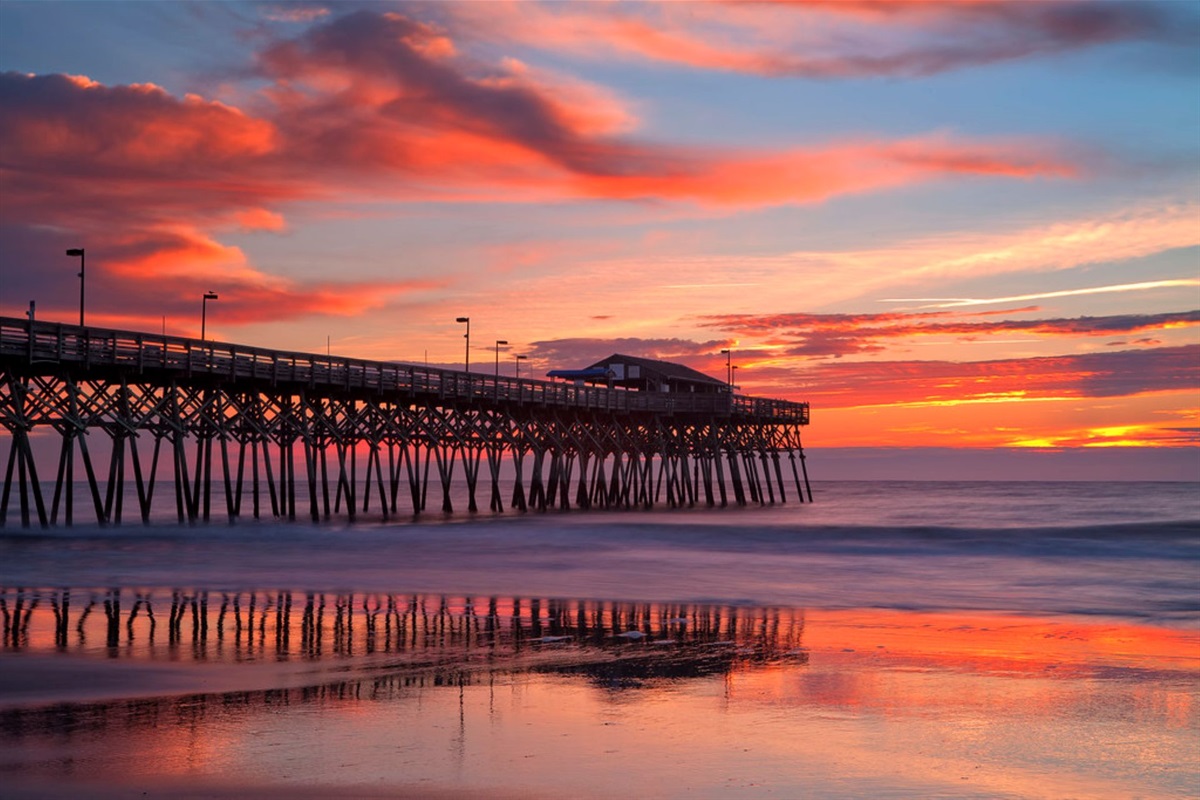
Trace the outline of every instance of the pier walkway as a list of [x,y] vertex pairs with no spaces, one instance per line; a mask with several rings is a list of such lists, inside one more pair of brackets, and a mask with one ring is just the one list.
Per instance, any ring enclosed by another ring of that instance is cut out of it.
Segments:
[[156,481],[171,481],[178,521],[210,520],[214,505],[223,505],[228,520],[265,514],[294,520],[298,512],[315,520],[373,512],[384,519],[426,512],[434,468],[443,512],[453,512],[456,465],[461,464],[468,509],[476,512],[481,465],[488,464],[491,511],[504,511],[502,484],[516,509],[650,507],[664,498],[670,506],[785,503],[788,492],[781,460],[787,458],[797,499],[812,501],[799,430],[810,421],[808,404],[725,393],[648,392],[438,369],[417,365],[265,349],[231,343],[0,317],[0,425],[8,435],[0,523],[6,524],[14,495],[22,525],[74,523],[75,465],[81,462],[96,522],[122,522],[127,475],[132,474],[140,518],[150,521]]

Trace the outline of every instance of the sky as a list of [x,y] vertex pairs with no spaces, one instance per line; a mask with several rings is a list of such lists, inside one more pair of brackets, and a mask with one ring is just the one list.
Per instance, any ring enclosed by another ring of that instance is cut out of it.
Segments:
[[34,300],[38,320],[79,321],[78,263],[64,249],[85,247],[88,324],[199,336],[204,292],[208,337],[259,346],[463,368],[463,316],[471,318],[471,370],[521,375],[588,365],[614,352],[683,363],[724,380],[730,365],[741,393],[812,403],[808,447],[1068,451],[1121,446],[1199,468],[1177,456],[1200,443],[1200,2],[1049,2],[830,0],[763,2],[438,2],[434,3],[0,2],[0,315],[22,316]]

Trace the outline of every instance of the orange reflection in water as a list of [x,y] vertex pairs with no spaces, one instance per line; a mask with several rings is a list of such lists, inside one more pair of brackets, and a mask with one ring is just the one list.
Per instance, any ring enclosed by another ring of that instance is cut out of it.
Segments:
[[936,613],[883,610],[807,611],[806,645],[810,648],[831,651],[866,646],[921,663],[970,670],[1041,673],[1048,669],[1069,669],[1100,662],[1114,666],[1135,666],[1148,669],[1194,669],[1200,665],[1200,631],[1157,627],[1122,621],[1094,621],[1057,617],[1036,617],[962,613]]
[[[1069,682],[1128,681],[1132,689],[1131,705],[1169,725],[1179,727],[1196,723],[1195,677],[1200,674],[1200,632],[1119,622],[960,613],[932,613],[857,609],[853,610],[811,610],[806,613],[805,643],[810,665],[832,670],[847,668],[838,679],[808,682],[799,688],[786,669],[749,671],[732,676],[730,693],[763,701],[813,704],[826,707],[868,709],[878,713],[907,713],[912,709],[1002,707],[1012,699],[1006,694],[975,693],[971,687],[985,686],[973,676],[1024,680],[1023,714],[1061,715],[1067,702],[1061,688]],[[1074,699],[1084,703],[1094,700],[1091,694]]]

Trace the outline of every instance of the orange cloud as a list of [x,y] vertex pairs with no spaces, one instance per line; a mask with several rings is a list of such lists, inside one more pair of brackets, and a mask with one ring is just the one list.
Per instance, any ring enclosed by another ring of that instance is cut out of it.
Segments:
[[1200,311],[1172,312],[1162,314],[1016,320],[995,318],[991,313],[959,316],[944,312],[858,314],[827,314],[725,315],[704,317],[703,326],[720,329],[737,337],[754,338],[771,346],[778,356],[839,356],[883,351],[885,343],[901,342],[915,336],[953,336],[970,339],[1001,334],[1024,334],[1055,337],[1072,336],[1093,337],[1200,326]]
[[[685,241],[669,257],[648,252],[631,259],[611,259],[602,264],[606,272],[636,271],[640,275],[703,273],[710,282],[749,281],[771,286],[776,304],[806,307],[832,306],[856,299],[908,303],[915,307],[945,307],[993,302],[1023,302],[1013,297],[979,298],[932,297],[914,292],[913,286],[934,284],[948,280],[1020,273],[1062,271],[1088,265],[1129,261],[1200,244],[1200,226],[1195,225],[1200,206],[1191,202],[1144,204],[1107,215],[1064,220],[1010,231],[953,232],[918,238],[908,238],[862,250],[804,250],[764,254],[690,255],[693,250]],[[1120,291],[1140,291],[1186,285],[1149,281],[1125,283]],[[1080,293],[1095,293],[1107,287],[1085,287]]]
[[[519,201],[573,198],[651,199],[717,206],[750,206],[816,202],[845,193],[879,190],[953,174],[1012,177],[1073,176],[1079,167],[1038,143],[976,142],[937,136],[894,141],[871,140],[765,154],[671,146],[621,137],[633,126],[633,115],[602,89],[540,73],[512,60],[490,68],[461,54],[450,31],[397,14],[358,11],[313,23],[300,36],[264,45],[256,67],[269,86],[245,109],[191,95],[178,98],[151,84],[109,87],[78,76],[0,74],[0,147],[7,161],[0,182],[6,201],[6,262],[35,251],[49,229],[69,230],[105,256],[103,269],[146,275],[191,275],[216,266],[222,278],[271,283],[241,252],[213,240],[214,232],[230,228],[272,232],[285,230],[284,205],[325,198]],[[27,279],[32,296],[43,296],[35,276]]]
[[[194,276],[165,280],[150,274],[141,275],[122,292],[123,303],[97,303],[95,310],[89,313],[89,321],[99,325],[157,331],[161,316],[170,317],[173,330],[179,328],[179,319],[192,320],[203,293],[219,286],[219,303],[209,307],[210,328],[215,320],[221,327],[283,321],[312,316],[354,316],[384,307],[393,300],[436,289],[444,284],[436,280],[327,282],[323,281],[293,281],[256,273],[232,278],[228,275]],[[199,324],[196,318],[188,335],[198,335]]]
[[44,169],[77,170],[85,176],[106,176],[123,171],[172,170],[194,178],[222,165],[235,166],[243,161],[268,154],[277,148],[276,132],[272,123],[247,116],[236,108],[188,94],[180,101],[153,83],[108,87],[82,77],[58,75],[33,76],[4,72],[4,96],[16,113],[6,117],[3,128],[4,145],[37,162]]
[[1131,396],[1146,393],[1194,389],[1200,382],[1200,344],[1139,350],[1127,350],[1059,356],[967,362],[927,361],[825,362],[814,366],[793,368],[755,367],[755,379],[772,390],[767,393],[807,400],[824,407],[859,407],[916,404],[930,405]]
[[498,36],[530,46],[600,57],[625,56],[714,70],[823,79],[881,76],[923,76],[974,66],[1087,49],[1120,42],[1144,42],[1175,48],[1181,56],[1197,43],[1197,20],[1179,5],[1165,3],[1135,2],[1077,3],[1072,0],[1022,3],[981,0],[958,2],[875,0],[781,0],[769,2],[742,2],[695,4],[560,4],[510,3],[456,4],[443,11],[476,37],[487,39]]
[[0,145],[9,164],[0,181],[7,198],[6,217],[9,222],[62,225],[74,228],[136,228],[184,219],[192,224],[204,219],[220,222],[279,201],[309,195],[303,180],[290,180],[275,169],[272,160],[280,145],[275,125],[223,104],[189,96],[179,100],[151,84],[109,87],[60,75],[32,76],[9,72],[0,75],[0,96],[7,111],[0,121]]
[[1035,145],[1023,149],[1009,144],[951,143],[938,138],[896,142],[872,142],[816,148],[764,156],[740,156],[735,154],[679,155],[670,160],[668,169],[638,174],[583,174],[574,179],[584,195],[617,199],[634,198],[684,199],[707,204],[749,206],[816,202],[844,194],[891,188],[926,180],[942,174],[997,175],[1009,177],[1074,176],[1079,168]]
[[338,194],[361,194],[365,185],[374,196],[417,197],[441,191],[451,198],[547,199],[553,197],[654,198],[724,205],[755,205],[814,202],[840,194],[893,187],[947,174],[1062,177],[1077,174],[1079,166],[1036,143],[950,141],[946,136],[863,142],[762,155],[669,146],[616,139],[611,134],[632,124],[628,113],[599,91],[581,93],[579,85],[540,84],[525,70],[514,66],[505,74],[474,75],[446,49],[425,46],[441,36],[425,26],[394,14],[357,12],[310,29],[303,37],[267,46],[259,61],[263,75],[273,81],[256,115],[190,95],[180,100],[151,85],[107,87],[75,77],[0,75],[0,92],[8,111],[0,128],[0,143],[18,168],[5,176],[8,191],[19,198],[23,218],[85,220],[118,211],[125,224],[177,218],[267,222],[272,230],[281,227],[270,205]]
[[281,214],[262,208],[253,208],[235,213],[235,217],[239,226],[247,230],[283,231],[286,227],[286,222]]
[[705,203],[754,205],[815,201],[843,193],[895,186],[949,173],[1018,177],[1075,175],[1079,167],[1037,143],[953,142],[942,136],[835,146],[762,155],[683,148],[623,140],[609,135],[629,125],[629,115],[595,92],[580,97],[577,84],[565,93],[552,82],[537,84],[519,64],[503,73],[476,74],[466,62],[430,55],[416,43],[438,35],[431,27],[396,14],[378,15],[361,10],[315,28],[297,39],[278,42],[263,51],[260,70],[282,87],[273,93],[283,112],[275,118],[294,155],[331,160],[350,170],[382,165],[394,173],[430,182],[430,170],[439,169],[437,182],[454,186],[472,178],[508,187],[581,197],[685,199]]
[[[89,322],[105,326],[157,331],[163,317],[191,320],[203,292],[218,290],[221,298],[217,315],[222,325],[287,320],[312,315],[348,316],[383,307],[394,300],[423,294],[446,285],[446,278],[384,281],[300,281],[267,273],[253,266],[240,248],[225,245],[193,227],[182,224],[165,224],[154,227],[92,232],[87,242]],[[54,286],[62,280],[47,270],[14,270],[6,273],[6,297],[55,297]],[[44,252],[50,248],[34,237],[31,252]],[[54,315],[53,307],[39,302],[40,313]]]

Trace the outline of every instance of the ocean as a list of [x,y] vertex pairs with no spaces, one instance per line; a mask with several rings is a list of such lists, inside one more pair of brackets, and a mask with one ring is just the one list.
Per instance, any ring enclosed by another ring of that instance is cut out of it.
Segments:
[[5,529],[0,577],[9,586],[199,585],[212,589],[284,588],[387,591],[399,588],[432,591],[746,604],[1111,615],[1179,624],[1195,624],[1200,603],[1196,590],[1200,503],[1196,485],[1181,483],[894,482],[817,483],[814,503],[647,511],[426,513],[419,520],[320,523],[244,520],[180,526],[165,515],[147,527],[137,522],[104,528],[86,524],[48,529]]
[[0,771],[23,796],[50,796],[67,788],[122,794],[222,796],[289,794],[439,797],[1189,797],[1200,779],[1200,496],[1195,483],[815,482],[814,502],[720,509],[425,515],[419,520],[300,523],[246,520],[183,526],[165,518],[113,527],[5,528],[0,535],[0,591],[6,631],[0,661]]

